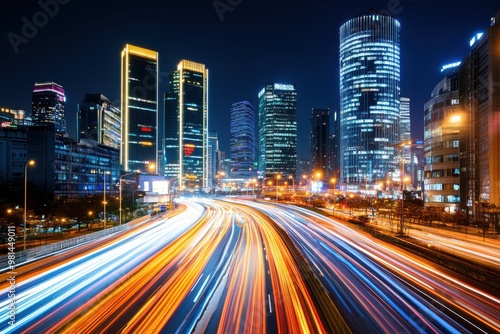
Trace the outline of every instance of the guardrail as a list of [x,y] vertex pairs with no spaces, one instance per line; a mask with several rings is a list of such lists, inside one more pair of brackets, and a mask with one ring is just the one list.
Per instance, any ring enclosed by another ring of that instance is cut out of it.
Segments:
[[[133,224],[137,224],[149,220],[151,216],[147,215],[125,224],[87,234],[37,247],[15,252],[15,261],[16,267],[27,262],[32,261],[53,253],[72,247],[99,239],[108,235],[129,229]],[[10,270],[9,265],[8,267],[9,254],[0,257],[0,274]]]

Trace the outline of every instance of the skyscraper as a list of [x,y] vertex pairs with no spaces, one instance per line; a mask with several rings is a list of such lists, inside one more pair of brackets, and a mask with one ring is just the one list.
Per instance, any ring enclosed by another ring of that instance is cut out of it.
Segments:
[[392,17],[373,11],[349,20],[340,27],[340,90],[341,164],[341,181],[350,184],[354,184],[353,188],[360,184],[376,183],[389,177],[392,172],[398,170],[398,160],[395,147],[399,140],[400,98],[400,23]]
[[216,187],[216,177],[218,161],[218,154],[219,150],[218,143],[218,136],[217,132],[208,132],[208,138],[207,161],[208,165],[207,170],[207,187],[212,190]]
[[310,146],[311,172],[314,174],[320,173],[321,179],[326,180],[330,175],[330,142],[330,111],[328,108],[324,109],[313,108],[310,117]]
[[235,178],[251,179],[256,176],[256,172],[254,171],[255,149],[255,120],[254,107],[250,101],[240,101],[232,104],[231,108],[230,129],[231,136],[230,140],[231,156],[230,177]]
[[285,177],[291,176],[295,177],[296,172],[297,150],[297,94],[295,85],[289,84],[274,83],[265,85],[258,94],[259,103],[258,120],[258,139],[259,143],[258,148],[259,177],[270,178],[279,174]]
[[65,105],[66,99],[63,87],[53,82],[44,82],[42,83],[35,83],[32,95],[32,116],[33,125],[44,125],[48,123],[54,124],[55,131],[59,133],[66,133],[65,110]]
[[177,177],[179,188],[200,190],[208,185],[207,171],[208,165],[207,143],[208,139],[208,69],[202,64],[187,60],[180,60],[176,70],[171,73],[169,83],[169,91],[164,95],[165,99],[165,175],[171,177]]
[[[400,97],[400,107],[399,138],[399,142],[411,143],[411,131],[410,108],[410,99],[405,97]],[[412,150],[413,146],[411,144],[401,147],[401,158],[404,163],[404,174],[407,175],[412,172]]]
[[330,136],[330,163],[331,176],[335,179],[335,183],[338,184],[340,177],[340,164],[339,160],[340,152],[340,126],[339,111],[333,111],[332,116],[331,125],[332,123],[332,130]]
[[121,114],[119,109],[107,98],[101,94],[85,94],[85,99],[78,106],[78,121],[77,128],[78,132],[77,139],[90,139],[105,145],[120,149],[121,137]]
[[[500,104],[500,9],[491,20],[491,24],[485,32],[477,34],[470,40],[470,50],[459,66],[459,98],[461,110],[460,145],[460,207],[474,220],[490,224],[490,228],[494,227],[491,219],[500,206],[500,119],[499,114]],[[497,230],[498,226],[492,229]]]
[[127,44],[121,54],[121,92],[122,138],[121,161],[123,170],[150,172],[152,166],[156,171],[157,165],[158,129],[158,52]]
[[400,100],[400,141],[406,141],[411,139],[411,131],[410,108],[410,99],[405,97],[401,97]]

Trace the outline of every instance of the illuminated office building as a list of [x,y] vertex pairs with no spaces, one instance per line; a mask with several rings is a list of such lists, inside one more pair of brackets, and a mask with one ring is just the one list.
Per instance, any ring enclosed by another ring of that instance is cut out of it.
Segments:
[[134,171],[151,172],[151,167],[157,168],[158,149],[158,52],[127,44],[121,54],[121,106],[122,126],[121,131],[122,139],[121,162],[124,171]]
[[328,179],[330,174],[330,111],[328,108],[324,109],[313,108],[310,117],[310,148],[311,170],[312,174],[320,173],[323,180]]
[[242,102],[233,103],[231,107],[230,131],[231,135],[230,142],[231,156],[230,178],[237,178],[250,179],[256,176],[254,169],[255,151],[255,120],[254,107],[250,101],[240,101]]
[[278,174],[285,178],[289,176],[295,177],[297,166],[297,94],[295,85],[275,83],[265,85],[258,94],[259,103],[258,118],[258,166],[259,177],[267,178],[271,178]]
[[1,107],[0,110],[0,127],[16,127],[22,125],[30,125],[25,122],[26,118],[25,111],[21,109],[13,109],[5,107]]
[[117,196],[119,191],[118,184],[120,174],[119,149],[111,147],[86,139],[79,141],[63,136],[56,132],[52,124],[30,127],[27,138],[27,156],[37,162],[31,169],[28,175],[28,180],[36,185],[37,193],[41,204],[45,204],[88,196],[106,192],[111,196]]
[[[470,41],[470,51],[464,58],[459,68],[459,92],[460,106],[462,111],[460,133],[460,207],[462,211],[467,212],[471,220],[479,221],[492,228],[493,224],[492,220],[498,207],[500,207],[500,116],[500,50],[500,10],[491,19],[491,24],[485,32],[476,34]],[[493,230],[498,230],[498,224]]]
[[405,97],[401,97],[400,100],[400,141],[406,141],[411,139],[411,131],[410,108],[410,99]]
[[460,110],[459,102],[457,62],[454,66],[445,66],[446,71],[441,71],[445,76],[434,88],[431,94],[431,98],[424,106],[424,140],[425,146],[424,185],[424,206],[429,207],[441,208],[449,212],[455,212],[458,208],[460,200],[459,144],[459,127],[454,118]]
[[398,170],[399,159],[395,146],[399,141],[400,99],[400,23],[392,17],[373,11],[349,20],[340,27],[340,56],[339,60],[340,72],[340,143],[341,182],[351,184],[353,190],[361,184],[374,184],[392,177],[392,173]]
[[208,151],[208,69],[202,64],[187,60],[183,60],[177,65],[177,69],[171,73],[169,81],[169,91],[164,95],[165,121],[164,155],[165,163],[165,176],[178,178],[179,189],[198,190],[208,187]]
[[208,151],[207,161],[208,165],[207,170],[207,185],[208,189],[212,189],[213,190],[216,186],[216,178],[218,162],[218,154],[219,150],[218,143],[218,136],[217,132],[208,132],[208,148],[207,153]]
[[78,132],[77,140],[84,139],[89,139],[101,144],[120,149],[121,135],[121,117],[120,110],[107,98],[101,94],[85,94],[85,99],[78,106],[78,122],[77,126]]
[[33,125],[39,125],[54,124],[56,133],[66,133],[65,112],[65,107],[66,99],[63,87],[53,82],[44,82],[42,83],[35,83],[32,95],[32,112],[31,116]]

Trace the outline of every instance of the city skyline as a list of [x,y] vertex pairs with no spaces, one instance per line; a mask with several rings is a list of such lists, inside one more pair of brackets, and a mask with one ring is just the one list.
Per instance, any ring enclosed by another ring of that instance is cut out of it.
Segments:
[[[217,132],[223,150],[228,151],[230,107],[236,100],[248,100],[256,104],[258,91],[267,82],[294,83],[297,88],[297,115],[299,142],[307,142],[309,111],[313,108],[330,108],[333,112],[339,109],[338,64],[339,27],[343,22],[374,7],[392,14],[401,24],[401,95],[411,99],[412,139],[423,139],[423,105],[427,101],[434,86],[441,78],[439,70],[443,64],[462,60],[468,49],[468,40],[478,32],[486,30],[498,7],[487,1],[475,2],[474,11],[462,6],[450,7],[440,3],[420,3],[409,1],[376,1],[351,4],[331,4],[326,1],[315,1],[309,4],[288,4],[283,1],[263,2],[242,2],[223,12],[211,2],[192,4],[164,4],[160,7],[153,0],[142,3],[161,9],[147,15],[135,12],[134,7],[122,2],[119,8],[114,4],[104,4],[96,12],[94,2],[57,1],[57,7],[46,10],[37,1],[22,6],[15,4],[3,19],[1,25],[4,36],[1,68],[4,97],[0,103],[4,106],[23,109],[30,115],[31,90],[35,82],[52,81],[64,86],[67,97],[66,116],[70,136],[76,137],[76,107],[86,93],[100,92],[114,101],[119,100],[119,81],[120,59],[116,56],[127,42],[159,51],[159,95],[167,91],[168,73],[181,59],[189,59],[206,64],[211,70],[209,109],[209,130]],[[26,22],[45,18],[29,35],[23,26]],[[191,38],[162,33],[168,29],[175,28]],[[298,157],[308,155],[308,144],[297,149]],[[279,32],[286,32],[286,38],[281,38]],[[161,15],[171,13],[166,21]],[[235,52],[245,46],[244,52]],[[23,39],[12,40],[15,35]],[[422,16],[426,19],[423,27]],[[163,109],[160,101],[159,110]]]

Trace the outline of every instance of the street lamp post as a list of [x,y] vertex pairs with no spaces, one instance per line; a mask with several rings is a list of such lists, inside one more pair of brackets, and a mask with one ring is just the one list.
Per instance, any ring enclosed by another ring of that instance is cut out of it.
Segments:
[[336,182],[336,178],[332,178],[331,181],[332,185],[333,183],[334,194],[335,196]]
[[28,166],[32,166],[36,163],[35,162],[34,160],[29,160],[25,165],[25,172],[24,177],[25,175],[24,194],[24,215],[23,219],[24,223],[24,237],[23,235],[24,243],[24,250],[26,250],[27,222],[27,176]]
[[401,159],[401,165],[402,163],[400,179],[401,183],[401,208],[400,227],[400,231],[399,231],[401,235],[404,233],[404,175],[404,160],[402,156]]
[[316,173],[317,181],[317,193],[321,192],[320,191],[320,184],[319,179],[321,175],[321,173],[319,172]]
[[292,179],[292,190],[294,193],[295,189],[294,182],[294,178],[291,174],[289,177],[289,179]]
[[279,180],[281,177],[281,175],[279,174],[277,174],[276,179],[276,201],[278,201],[279,191]]
[[104,171],[103,174],[103,229],[106,229],[106,171]]
[[119,215],[120,213],[119,222],[120,226],[122,223],[122,178],[129,175],[135,174],[135,172],[130,172],[132,173],[125,174],[121,176],[120,175],[119,184]]

